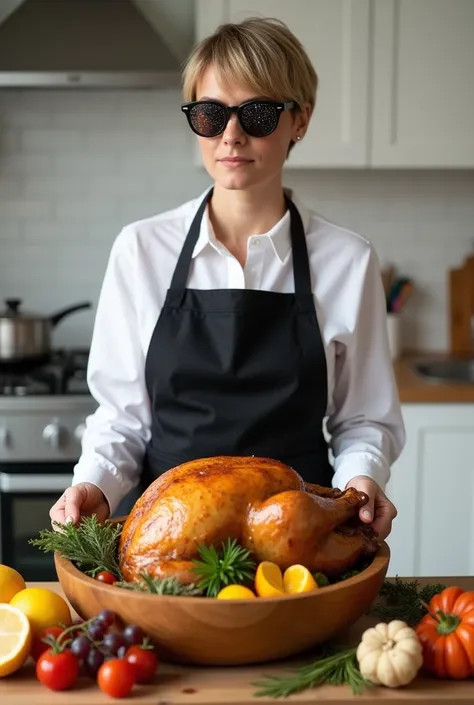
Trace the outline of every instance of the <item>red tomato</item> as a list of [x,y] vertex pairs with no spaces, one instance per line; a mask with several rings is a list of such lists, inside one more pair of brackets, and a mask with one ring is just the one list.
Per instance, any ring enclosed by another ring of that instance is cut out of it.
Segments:
[[138,645],[134,645],[129,647],[125,654],[125,660],[132,664],[135,670],[136,678],[137,682],[143,682],[149,680],[155,675],[158,665],[158,660],[156,655],[152,649],[143,649]]
[[134,666],[123,659],[116,658],[105,662],[100,668],[97,675],[97,681],[100,689],[105,693],[112,697],[119,698],[127,696],[132,689],[136,681]]
[[51,644],[45,643],[42,639],[50,634],[55,640],[59,637],[63,630],[63,628],[58,626],[49,626],[41,630],[34,636],[31,651],[31,655],[35,662],[38,661],[39,657],[46,651],[51,648]]
[[95,576],[98,581],[111,585],[117,582],[117,579],[111,572],[107,571],[101,571]]
[[65,650],[58,653],[48,650],[41,655],[36,665],[36,676],[41,683],[52,690],[58,691],[66,689],[73,685],[77,678],[79,673],[79,662],[76,656],[70,650]]

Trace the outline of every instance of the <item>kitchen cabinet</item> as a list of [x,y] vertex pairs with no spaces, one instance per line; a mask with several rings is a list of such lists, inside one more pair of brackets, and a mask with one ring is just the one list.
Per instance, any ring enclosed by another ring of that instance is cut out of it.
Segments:
[[406,446],[400,458],[392,468],[392,473],[386,492],[399,510],[388,540],[392,553],[388,575],[433,576],[474,575],[474,404],[434,404],[402,404],[407,436]]
[[320,81],[316,109],[305,140],[294,149],[287,163],[288,168],[457,168],[474,167],[474,85],[470,70],[474,63],[474,0],[291,0],[198,0],[196,8],[197,39],[207,36],[220,24],[227,21],[240,21],[249,16],[270,16],[283,20],[301,40],[316,68]]
[[472,76],[474,61],[474,2],[470,0],[375,0],[374,7],[371,165],[375,167],[474,167],[474,82]]

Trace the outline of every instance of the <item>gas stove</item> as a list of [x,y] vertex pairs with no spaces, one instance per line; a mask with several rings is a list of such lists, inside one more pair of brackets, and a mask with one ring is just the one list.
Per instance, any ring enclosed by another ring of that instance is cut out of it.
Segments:
[[88,350],[82,349],[56,350],[46,363],[21,369],[17,366],[0,365],[0,464],[7,462],[39,462],[58,463],[77,459],[80,455],[82,435],[84,430],[86,417],[95,410],[96,404],[89,391],[86,378]]
[[55,351],[47,363],[23,368],[13,365],[0,364],[0,397],[17,397],[47,395],[89,394],[86,378],[86,374],[89,351],[82,349]]

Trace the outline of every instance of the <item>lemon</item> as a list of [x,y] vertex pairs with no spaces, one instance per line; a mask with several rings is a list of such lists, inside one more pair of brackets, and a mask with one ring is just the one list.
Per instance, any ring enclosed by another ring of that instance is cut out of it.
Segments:
[[33,587],[24,589],[16,594],[11,601],[10,604],[20,609],[28,618],[30,622],[33,635],[45,627],[61,624],[70,626],[72,622],[69,606],[61,596],[55,592],[46,588],[38,587]]
[[295,564],[286,569],[283,576],[283,582],[285,593],[301,593],[313,590],[319,588],[311,572],[304,566],[299,564]]
[[261,597],[270,597],[284,594],[284,588],[281,570],[277,564],[269,561],[263,561],[258,565],[255,577],[255,587],[257,595]]
[[24,589],[26,586],[24,579],[16,570],[6,565],[0,564],[0,603],[9,603],[15,594]]
[[231,584],[221,589],[217,596],[218,599],[241,599],[256,598],[256,595],[248,588],[244,586],[236,584]]
[[8,603],[0,603],[0,678],[15,672],[22,666],[29,654],[30,650],[32,637],[30,624],[28,618],[24,615],[22,611]]

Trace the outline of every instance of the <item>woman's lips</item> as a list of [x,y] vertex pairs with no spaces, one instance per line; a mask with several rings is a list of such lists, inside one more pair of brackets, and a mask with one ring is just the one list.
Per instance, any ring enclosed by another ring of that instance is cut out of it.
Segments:
[[224,166],[229,167],[241,167],[250,164],[253,160],[248,159],[241,157],[226,157],[218,161],[224,165]]

